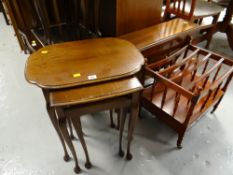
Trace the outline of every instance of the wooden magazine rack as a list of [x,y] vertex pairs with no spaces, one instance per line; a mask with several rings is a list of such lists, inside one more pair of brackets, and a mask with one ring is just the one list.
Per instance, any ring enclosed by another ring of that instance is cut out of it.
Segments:
[[190,126],[208,111],[212,106],[213,108],[211,112],[215,111],[222,99],[233,76],[233,61],[226,59],[221,56],[192,45],[186,45],[178,51],[169,56],[164,59],[154,63],[147,64],[145,70],[145,76],[153,78],[152,83],[145,88],[142,98],[142,105],[149,111],[154,114],[160,119],[166,123],[178,133],[177,147],[182,149],[181,145],[186,129]]

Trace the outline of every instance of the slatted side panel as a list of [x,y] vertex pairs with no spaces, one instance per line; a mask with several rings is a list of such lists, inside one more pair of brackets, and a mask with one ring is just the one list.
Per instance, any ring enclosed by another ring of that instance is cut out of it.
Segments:
[[193,15],[194,10],[196,1],[194,0],[172,0],[174,1],[167,0],[166,4],[165,15],[168,14],[173,14],[177,16],[177,17],[181,17],[181,18],[190,20]]

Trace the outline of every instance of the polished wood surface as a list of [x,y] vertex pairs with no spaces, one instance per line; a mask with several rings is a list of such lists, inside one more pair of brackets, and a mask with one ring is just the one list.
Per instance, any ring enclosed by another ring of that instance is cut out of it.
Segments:
[[182,0],[176,1],[178,0],[173,1],[167,0],[166,3],[165,16],[167,12],[168,13],[174,14],[178,17],[189,20],[194,21],[194,20],[206,17],[219,15],[221,11],[225,10],[224,9],[224,8],[214,3],[205,1],[203,0]]
[[102,32],[103,36],[117,36],[125,34],[131,32],[160,23],[161,22],[162,0],[148,0],[144,1],[140,0],[100,0],[100,31]]
[[52,89],[68,87],[93,83],[100,82],[107,80],[111,80],[135,74],[140,70],[144,62],[144,58],[136,48],[130,43],[126,41],[114,38],[106,38],[102,39],[83,40],[76,42],[71,42],[60,44],[51,45],[43,48],[34,53],[29,57],[26,65],[25,74],[27,80],[31,83],[38,85],[39,87]]
[[[100,111],[112,109],[120,109],[120,111],[126,111],[126,108],[131,107],[131,116],[129,121],[128,144],[126,157],[128,160],[132,159],[130,148],[134,126],[138,115],[139,101],[139,93],[143,88],[139,81],[136,77],[130,77],[128,78],[122,79],[108,82],[68,89],[54,90],[50,91],[49,100],[52,109],[55,109],[57,114],[59,127],[64,139],[68,145],[75,159],[75,166],[74,171],[79,174],[80,168],[78,162],[75,149],[72,143],[71,138],[68,133],[66,124],[67,122],[67,116],[71,119],[85,153],[86,159],[85,167],[88,169],[92,167],[87,148],[83,135],[80,117],[84,115]],[[124,155],[121,143],[124,126],[121,124],[120,131],[119,154],[122,158]],[[124,118],[125,121],[126,112],[120,114],[119,118]]]
[[50,96],[50,102],[52,107],[70,105],[75,105],[97,101],[116,97],[121,96],[132,93],[142,90],[142,86],[139,81],[136,77],[132,77],[132,78],[117,80],[104,83],[95,84],[91,86],[82,86],[78,88],[74,88],[62,90],[57,90],[51,91]]
[[117,0],[117,10],[116,19],[117,23],[116,28],[116,34],[117,36],[142,29],[159,23],[161,22],[162,1],[163,0],[143,0],[145,1],[139,0]]
[[213,107],[212,113],[216,110],[222,99],[233,76],[233,61],[195,46],[188,45],[172,55],[167,57],[159,62],[146,65],[146,75],[154,79],[153,83],[146,87],[143,93],[142,103],[145,108],[156,115],[156,116],[178,132],[177,148],[180,148],[186,129],[201,117],[212,107]]
[[[46,102],[46,108],[53,125],[57,132],[62,144],[64,152],[64,160],[69,161],[66,145],[68,146],[74,159],[75,165],[74,171],[78,173],[81,171],[75,149],[71,139],[73,136],[72,132],[68,133],[67,124],[72,120],[75,129],[85,152],[86,158],[86,168],[90,168],[91,164],[82,131],[80,117],[83,114],[105,110],[119,109],[125,111],[129,106],[131,109],[131,115],[129,123],[128,136],[128,141],[126,157],[129,161],[132,157],[130,149],[135,122],[138,116],[139,106],[139,91],[143,88],[136,78],[130,78],[130,76],[138,73],[144,63],[144,58],[134,45],[127,41],[115,38],[105,38],[101,39],[83,40],[82,41],[51,45],[43,48],[31,55],[28,59],[25,70],[25,77],[30,83],[35,84],[42,88]],[[119,154],[123,157],[121,143],[119,149]],[[76,115],[72,115],[72,111],[76,111]],[[71,87],[77,89],[70,89]],[[128,78],[128,80],[122,78]],[[122,132],[120,138],[122,137]]]
[[131,42],[132,43],[142,52],[148,49],[165,42],[169,40],[171,40],[179,36],[190,34],[190,35],[194,32],[196,32],[202,29],[202,26],[200,26],[191,22],[189,22],[183,19],[178,19],[178,18],[172,20],[155,25],[132,33],[120,36],[119,38],[124,39]]

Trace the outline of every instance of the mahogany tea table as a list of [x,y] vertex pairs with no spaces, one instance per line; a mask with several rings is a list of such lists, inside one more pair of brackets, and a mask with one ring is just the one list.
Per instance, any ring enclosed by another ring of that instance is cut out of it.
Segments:
[[[100,39],[94,39],[70,42],[58,44],[50,45],[40,49],[28,57],[25,69],[25,77],[28,82],[36,85],[42,89],[46,102],[46,107],[51,121],[61,141],[64,151],[64,160],[69,161],[69,156],[67,152],[66,145],[67,144],[72,154],[76,164],[76,172],[79,172],[78,162],[75,151],[66,126],[66,120],[64,120],[64,115],[62,115],[63,120],[60,119],[58,114],[61,114],[60,110],[51,106],[51,102],[49,98],[52,92],[57,91],[66,92],[67,88],[73,88],[75,91],[85,85],[91,88],[97,83],[99,84],[107,82],[114,82],[120,79],[129,77],[138,74],[144,63],[144,58],[134,45],[127,41],[115,38],[104,38]],[[103,91],[103,95],[107,96],[109,91]],[[129,85],[129,94],[132,93]],[[137,117],[137,112],[133,115]],[[115,84],[116,88],[118,86],[116,82]],[[131,118],[135,118],[132,115]]]

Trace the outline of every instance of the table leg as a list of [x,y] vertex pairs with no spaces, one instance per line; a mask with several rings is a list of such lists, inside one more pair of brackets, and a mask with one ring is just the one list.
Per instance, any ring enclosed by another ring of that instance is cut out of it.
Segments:
[[85,153],[86,159],[85,167],[88,169],[89,169],[93,166],[92,165],[90,161],[88,152],[85,140],[83,136],[82,128],[80,118],[80,116],[71,116],[71,119],[77,134],[80,140],[82,146]]
[[110,126],[111,128],[115,128],[116,127],[113,120],[113,113],[114,109],[110,109],[112,110],[109,110],[110,114]]
[[139,94],[141,93],[137,92],[133,94],[132,95],[132,100],[131,109],[130,120],[129,120],[130,122],[128,132],[128,138],[127,153],[126,158],[127,160],[131,160],[132,159],[132,155],[130,149],[131,144],[132,140],[132,137],[136,121],[138,117],[139,111]]
[[64,139],[66,142],[73,156],[75,162],[75,166],[74,170],[76,173],[80,173],[81,171],[81,170],[78,164],[78,160],[76,155],[76,151],[75,150],[71,139],[68,131],[67,128],[66,124],[67,124],[66,116],[63,109],[64,108],[58,107],[55,108],[58,118],[58,121],[59,127]]
[[47,90],[43,90],[43,92],[46,102],[46,108],[50,119],[57,133],[62,145],[64,151],[64,155],[63,159],[66,161],[70,160],[70,157],[67,151],[65,143],[61,133],[58,125],[58,121],[56,116],[54,108],[51,108],[49,102],[49,92]]
[[50,119],[57,133],[62,144],[63,149],[64,151],[64,155],[63,159],[66,161],[70,160],[70,158],[66,148],[65,143],[64,141],[61,133],[58,126],[58,122],[56,117],[54,109],[52,109],[47,103],[47,111]]
[[73,135],[72,122],[70,117],[66,115],[67,116],[67,120],[70,132],[70,136],[73,141],[75,138],[74,133]]
[[120,121],[119,127],[120,127],[119,142],[119,151],[118,155],[121,157],[125,156],[124,155],[124,151],[122,149],[122,139],[124,128],[126,117],[126,112],[127,114],[126,108],[122,108],[120,111],[120,115],[118,117]]

